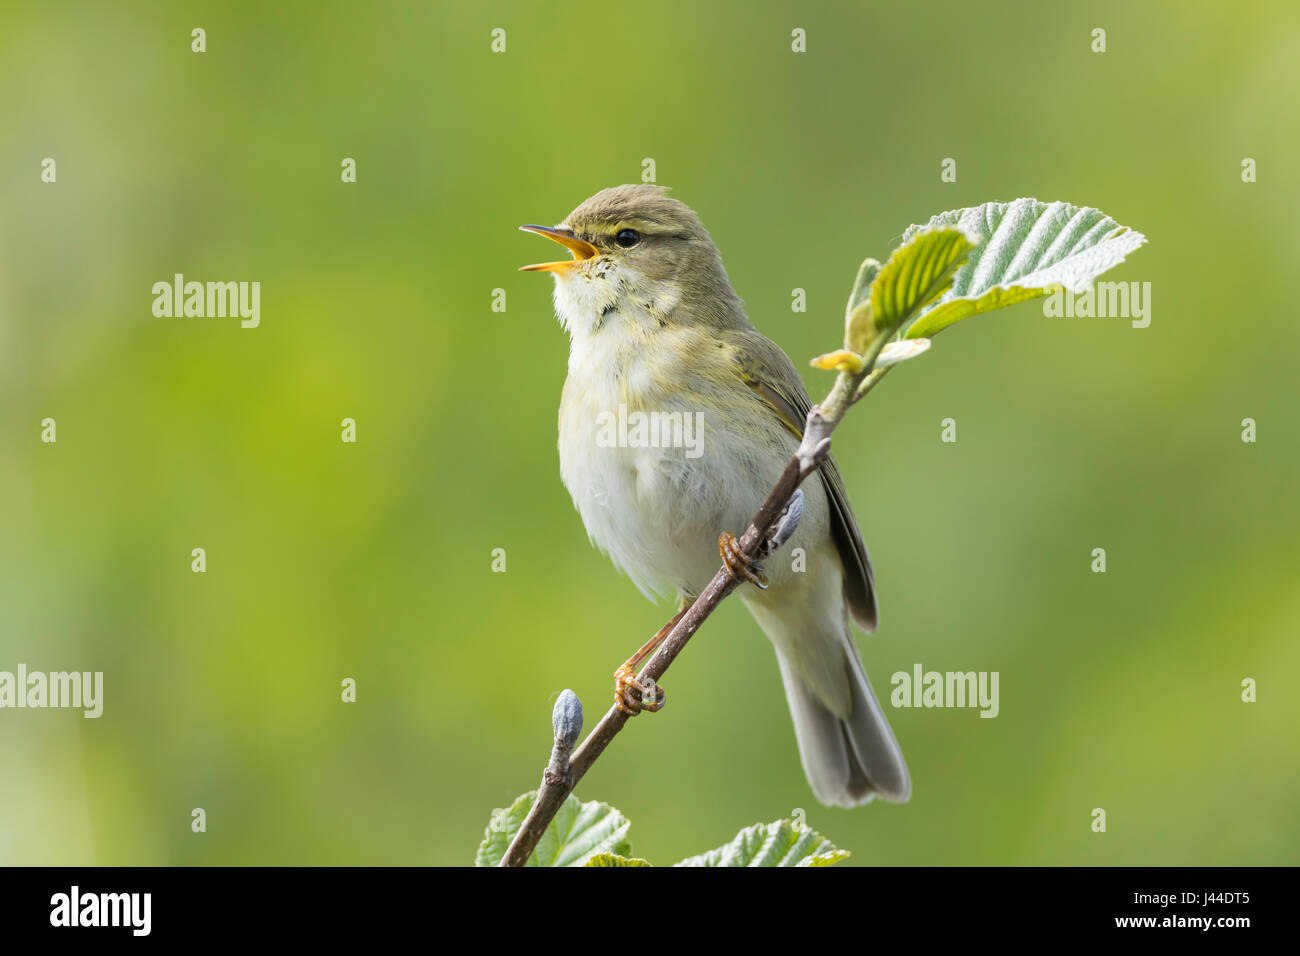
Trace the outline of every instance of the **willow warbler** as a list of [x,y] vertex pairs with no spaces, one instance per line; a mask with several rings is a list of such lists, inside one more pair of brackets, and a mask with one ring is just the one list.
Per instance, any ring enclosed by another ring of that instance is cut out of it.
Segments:
[[[811,402],[795,368],[782,349],[754,329],[729,281],[718,251],[695,212],[657,186],[626,185],[603,190],[581,204],[558,227],[522,226],[566,246],[573,258],[523,267],[553,274],[555,310],[572,343],[559,414],[560,472],[593,542],[648,595],[675,594],[684,610],[719,568],[719,533],[744,530],[796,449]],[[803,514],[786,550],[777,552],[761,573],[733,568],[749,578],[736,592],[774,646],[807,778],[817,798],[827,805],[856,806],[877,795],[892,802],[908,800],[911,782],[899,748],[865,673],[850,632],[850,617],[867,632],[878,624],[873,572],[837,466],[827,459],[818,478],[805,482]],[[632,665],[646,655],[667,628],[620,671],[616,699],[624,709],[638,710]]]

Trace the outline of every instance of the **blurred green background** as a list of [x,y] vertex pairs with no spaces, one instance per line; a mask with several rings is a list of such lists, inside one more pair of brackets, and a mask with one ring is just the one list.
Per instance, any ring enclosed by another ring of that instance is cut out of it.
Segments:
[[[537,784],[548,751],[554,694],[572,686],[593,722],[609,703],[613,669],[666,618],[591,547],[557,472],[556,412],[568,345],[551,312],[551,280],[514,269],[552,254],[517,224],[558,221],[593,191],[640,178],[643,158],[705,219],[755,323],[797,360],[815,397],[831,384],[806,359],[839,345],[843,301],[863,256],[885,257],[905,227],[946,209],[1025,195],[1097,206],[1151,240],[1108,279],[1152,282],[1152,326],[1136,331],[1123,319],[1046,319],[1033,303],[963,323],[871,395],[836,436],[836,450],[877,568],[884,626],[859,642],[879,695],[897,669],[999,670],[1002,710],[889,710],[915,781],[912,802],[842,811],[817,806],[804,780],[772,650],[738,602],[725,604],[669,674],[670,708],[632,723],[578,789],[627,813],[636,854],[666,864],[797,809],[862,865],[1300,863],[1300,704],[1289,682],[1300,669],[1296,413],[1296,111],[1300,10],[1293,4],[888,4],[668,3],[648,5],[438,4],[4,4],[0,32],[0,669],[103,670],[104,717],[65,711],[0,710],[0,860],[11,863],[182,864],[469,864],[491,810]],[[262,323],[153,317],[151,284],[179,272],[197,280],[260,280]],[[1107,548],[1108,573],[1089,572],[1092,548]],[[939,442],[944,417],[958,420],[958,444]],[[339,702],[342,678],[357,679],[358,703]],[[58,443],[40,443],[42,418],[57,419]],[[958,160],[958,182],[939,182],[942,158]],[[341,158],[357,159],[358,182],[340,182]],[[1258,183],[1241,182],[1242,157],[1258,160]],[[508,572],[491,574],[491,549],[506,548]],[[1108,833],[1090,832],[1092,808],[1108,811]],[[342,418],[357,420],[358,443],[340,442]],[[1258,443],[1240,441],[1242,418],[1257,419]],[[1090,52],[1092,28],[1107,29],[1108,52]],[[1258,680],[1258,703],[1240,702],[1244,677]],[[42,158],[57,159],[57,183],[40,182]],[[191,53],[191,28],[207,30],[207,53]],[[207,573],[190,572],[193,547],[207,549]],[[193,807],[207,810],[207,833],[190,833]],[[793,288],[807,289],[808,313],[790,311]],[[807,53],[791,53],[793,28],[807,30]],[[507,53],[490,52],[495,27],[506,29]]]

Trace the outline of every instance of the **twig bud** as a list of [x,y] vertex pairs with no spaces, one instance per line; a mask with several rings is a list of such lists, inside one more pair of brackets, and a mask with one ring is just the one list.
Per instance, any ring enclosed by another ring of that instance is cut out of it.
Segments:
[[570,689],[565,689],[559,696],[554,706],[552,717],[554,735],[557,741],[562,741],[566,752],[571,751],[578,741],[583,725],[583,710],[580,698]]

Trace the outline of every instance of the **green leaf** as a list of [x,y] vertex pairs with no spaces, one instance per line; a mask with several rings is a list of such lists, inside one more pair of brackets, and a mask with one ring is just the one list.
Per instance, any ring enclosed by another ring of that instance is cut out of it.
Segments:
[[498,866],[503,858],[515,833],[519,830],[536,797],[536,791],[530,791],[520,796],[507,808],[493,809],[484,837],[479,846],[475,861],[475,866]]
[[846,309],[846,320],[862,304],[869,300],[872,283],[881,268],[881,263],[873,258],[866,258],[860,266]]
[[877,260],[868,258],[861,265],[846,308],[845,349],[858,354],[864,352],[873,330],[871,318],[870,299],[872,284],[882,266]]
[[1076,293],[1088,289],[1096,277],[1121,262],[1146,241],[1145,236],[1120,224],[1096,209],[1024,198],[1008,203],[993,203],[941,213],[923,225],[911,226],[904,234],[904,242],[937,228],[958,226],[979,242],[945,294],[929,305],[905,331],[905,338],[929,337],[963,318],[1045,295],[1058,285]]
[[909,230],[901,247],[895,250],[872,282],[871,299],[872,320],[876,335],[890,336],[934,299],[946,292],[953,281],[953,275],[971,253],[975,240],[961,227],[950,225],[936,225],[920,230]]
[[846,859],[851,855],[849,850],[837,849],[807,858],[794,865],[801,867],[825,867],[832,866]]
[[727,845],[680,862],[675,866],[772,867],[827,866],[849,857],[849,852],[836,847],[816,832],[803,825],[796,825],[789,820],[781,820],[768,824],[758,824],[744,829]]
[[[527,862],[527,866],[583,866],[594,856],[607,853],[630,857],[631,847],[625,836],[631,824],[621,813],[606,804],[597,802],[581,802],[571,794],[561,806]],[[494,810],[476,856],[475,866],[497,866],[502,860],[511,841],[522,825],[537,795],[534,790],[518,797],[509,808]]]
[[638,858],[630,858],[610,853],[602,853],[591,857],[584,865],[588,867],[649,867],[653,866],[648,861]]

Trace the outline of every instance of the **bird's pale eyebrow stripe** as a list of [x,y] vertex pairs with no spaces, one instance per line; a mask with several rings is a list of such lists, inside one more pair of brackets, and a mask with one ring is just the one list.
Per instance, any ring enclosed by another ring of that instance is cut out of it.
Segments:
[[651,231],[655,228],[667,225],[663,220],[639,215],[615,220],[611,225],[611,229],[616,231],[626,228],[637,229],[643,231]]
[[602,222],[595,222],[579,227],[581,231],[574,230],[577,237],[588,241],[611,238],[624,229],[633,229],[647,236],[688,240],[692,237],[690,233],[676,229],[669,222],[645,216],[630,217]]

